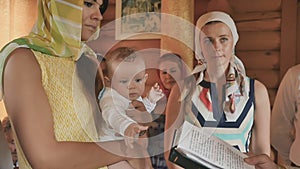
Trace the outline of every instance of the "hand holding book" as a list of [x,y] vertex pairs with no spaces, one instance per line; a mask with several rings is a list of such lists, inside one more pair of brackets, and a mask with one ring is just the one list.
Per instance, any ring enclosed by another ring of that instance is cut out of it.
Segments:
[[175,163],[181,162],[180,166],[188,168],[219,168],[242,169],[250,169],[255,167],[249,165],[244,162],[244,158],[247,156],[230,145],[222,140],[205,131],[205,129],[197,127],[185,121],[183,125],[180,129],[175,132],[173,143],[173,147],[171,151],[169,160]]

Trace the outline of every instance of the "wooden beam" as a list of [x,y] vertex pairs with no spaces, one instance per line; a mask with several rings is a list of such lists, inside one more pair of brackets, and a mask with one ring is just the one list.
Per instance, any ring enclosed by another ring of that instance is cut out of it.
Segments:
[[279,85],[280,81],[279,72],[276,70],[247,70],[246,72],[249,77],[256,79],[263,83],[267,88],[277,89]]
[[176,2],[168,0],[162,0],[162,10],[161,8],[162,13],[168,14],[170,15],[163,15],[162,18],[161,33],[162,31],[161,41],[160,48],[165,51],[177,53],[182,56],[184,61],[190,68],[193,66],[194,56],[193,48],[194,46],[194,0],[176,1]]
[[236,52],[236,55],[241,59],[245,66],[246,70],[279,70],[279,51],[239,51],[241,52]]
[[281,29],[281,20],[280,18],[276,18],[274,19],[270,19],[256,20],[252,20],[244,21],[236,23],[238,31],[278,31]]
[[278,31],[267,31],[251,32],[248,31],[244,32],[240,32],[240,39],[238,43],[237,42],[236,50],[250,51],[253,50],[279,50],[280,46],[280,32]]
[[210,0],[208,3],[207,7],[207,11],[222,11],[227,13],[231,15],[232,15],[233,11],[228,1],[229,0]]
[[295,63],[300,64],[300,4],[300,0],[298,0],[297,11],[299,11],[298,13],[297,20],[297,31],[298,29],[297,34],[297,52],[296,57],[297,55],[297,62]]
[[255,12],[262,11],[260,12],[273,11],[279,11],[281,6],[281,0],[228,0],[233,10],[237,13],[251,12]]
[[296,64],[296,44],[297,20],[297,0],[282,0],[282,11],[281,32],[281,39],[280,68],[280,77],[282,78],[286,72],[288,68]]
[[235,22],[245,21],[252,20],[257,20],[268,19],[272,19],[281,18],[281,12],[279,11],[274,11],[276,12],[269,11],[271,12],[258,12],[236,13],[233,15],[232,16]]

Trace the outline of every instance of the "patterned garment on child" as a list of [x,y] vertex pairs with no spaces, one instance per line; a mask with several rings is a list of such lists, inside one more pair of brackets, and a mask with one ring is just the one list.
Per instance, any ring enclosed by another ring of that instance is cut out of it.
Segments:
[[156,114],[152,114],[154,120],[153,123],[149,129],[149,142],[148,151],[151,159],[152,165],[154,169],[167,169],[167,165],[164,156],[164,151],[163,153],[164,147],[164,133],[165,119],[165,115]]

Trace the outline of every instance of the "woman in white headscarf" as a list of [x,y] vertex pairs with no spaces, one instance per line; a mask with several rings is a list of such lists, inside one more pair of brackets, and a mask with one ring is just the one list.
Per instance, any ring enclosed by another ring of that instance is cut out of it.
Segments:
[[[199,127],[203,127],[212,132],[216,136],[245,153],[262,154],[270,155],[270,105],[266,87],[260,82],[246,76],[244,67],[242,63],[235,55],[234,50],[239,37],[233,20],[228,14],[221,12],[215,11],[204,14],[197,21],[195,32],[195,56],[198,62],[193,71],[196,76],[192,76],[187,79],[183,87],[175,86],[170,95],[166,111],[166,134],[165,138],[172,138],[173,130],[181,126],[183,121],[188,121]],[[165,147],[170,147],[170,140],[166,140]],[[175,164],[168,163],[169,168],[175,168]],[[197,77],[194,81],[191,77]],[[167,151],[166,157],[170,155]]]

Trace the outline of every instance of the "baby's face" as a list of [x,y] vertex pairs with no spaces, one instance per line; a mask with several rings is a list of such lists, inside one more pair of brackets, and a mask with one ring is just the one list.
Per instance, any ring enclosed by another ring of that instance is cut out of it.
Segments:
[[145,84],[147,77],[147,75],[144,70],[146,65],[142,64],[138,64],[134,62],[123,62],[123,63],[115,67],[113,65],[114,71],[115,69],[114,74],[112,78],[111,88],[115,89],[118,93],[127,98],[130,100],[135,100],[143,94],[145,88]]

